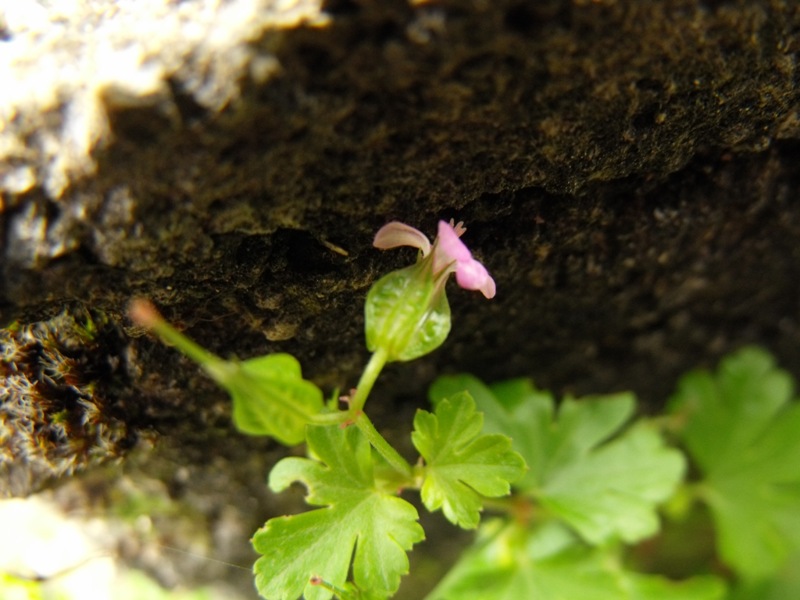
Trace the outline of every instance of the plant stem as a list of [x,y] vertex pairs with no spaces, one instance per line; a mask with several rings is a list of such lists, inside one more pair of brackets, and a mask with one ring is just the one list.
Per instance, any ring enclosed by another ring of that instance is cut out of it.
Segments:
[[362,411],[367,398],[377,378],[387,361],[387,352],[383,349],[379,347],[372,355],[362,374],[357,386],[356,391],[350,401],[350,414],[356,414]]
[[349,418],[349,412],[340,410],[333,412],[323,412],[315,414],[309,418],[309,422],[318,425],[341,425],[348,422]]
[[371,444],[392,467],[409,480],[413,479],[412,467],[386,440],[377,430],[365,413],[361,412],[355,417],[354,422]]
[[182,353],[204,367],[225,362],[220,358],[202,347],[189,338],[178,331],[165,320],[148,301],[138,300],[133,303],[130,310],[131,317],[136,322],[157,334],[161,339],[177,348]]
[[387,362],[387,351],[379,347],[371,356],[361,376],[354,394],[350,400],[350,405],[347,414],[352,421],[365,436],[370,443],[393,468],[409,480],[413,478],[411,466],[386,440],[377,430],[371,421],[363,411],[366,400],[370,393],[378,376]]
[[506,496],[508,497],[494,498],[481,497],[481,501],[484,507],[494,511],[508,513],[512,513],[517,506],[515,497],[511,496]]
[[526,526],[542,518],[543,514],[541,508],[530,498],[522,494],[513,494],[500,498],[482,498],[482,502],[485,508],[494,511],[503,512],[517,522]]

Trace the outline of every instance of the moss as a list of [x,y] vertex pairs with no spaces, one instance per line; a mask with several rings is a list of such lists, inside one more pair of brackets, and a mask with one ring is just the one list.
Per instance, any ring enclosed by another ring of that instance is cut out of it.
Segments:
[[17,324],[0,331],[0,489],[4,495],[25,495],[49,481],[92,465],[119,458],[136,443],[137,434],[129,425],[123,407],[114,401],[112,387],[119,384],[125,344],[118,330],[101,315],[79,308],[71,308],[48,320],[22,326]]

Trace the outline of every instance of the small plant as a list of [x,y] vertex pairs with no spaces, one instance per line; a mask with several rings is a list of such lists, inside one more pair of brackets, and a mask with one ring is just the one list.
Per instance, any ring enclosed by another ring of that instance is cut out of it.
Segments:
[[[489,386],[468,375],[438,378],[429,392],[433,411],[417,410],[410,438],[420,457],[410,464],[376,429],[364,410],[371,390],[385,363],[418,359],[443,344],[452,323],[444,285],[452,273],[461,287],[494,297],[495,282],[462,242],[463,226],[440,222],[435,242],[408,225],[392,222],[377,232],[374,245],[383,249],[409,245],[420,250],[416,263],[378,279],[367,295],[365,311],[366,343],[372,355],[356,387],[348,397],[327,399],[317,386],[303,378],[298,361],[285,353],[229,362],[213,355],[170,327],[146,300],[132,303],[131,317],[192,358],[233,397],[233,423],[243,433],[269,436],[288,447],[306,442],[308,458],[292,457],[279,461],[270,472],[269,487],[277,494],[296,481],[305,484],[310,511],[271,519],[252,538],[260,557],[254,566],[259,594],[270,600],[384,599],[393,596],[409,568],[407,553],[425,537],[415,507],[399,495],[405,490],[417,490],[427,511],[439,511],[458,528],[477,529],[475,542],[429,595],[427,600],[482,600],[534,598],[545,600],[743,600],[791,598],[800,590],[780,578],[791,557],[800,552],[800,405],[791,401],[792,383],[762,350],[746,349],[723,362],[718,373],[694,372],[684,377],[664,417],[635,419],[636,401],[629,393],[560,401],[527,380],[513,380]],[[711,515],[719,552],[697,559],[682,581],[651,573],[653,566],[675,559],[666,548],[667,532]],[[686,480],[689,462],[697,476]],[[669,516],[664,529],[659,508]]]

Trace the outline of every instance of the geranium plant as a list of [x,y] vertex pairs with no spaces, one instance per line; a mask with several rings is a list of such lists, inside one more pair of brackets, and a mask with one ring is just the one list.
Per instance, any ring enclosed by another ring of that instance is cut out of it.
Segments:
[[[268,436],[289,447],[305,443],[308,457],[287,457],[273,466],[267,485],[278,494],[296,481],[305,485],[311,511],[269,519],[251,540],[260,556],[254,567],[256,588],[268,600],[386,599],[395,594],[409,569],[408,552],[425,537],[416,508],[400,494],[407,489],[419,492],[422,506],[464,529],[477,529],[475,542],[429,595],[428,600],[540,599],[545,600],[722,600],[731,582],[735,600],[770,598],[771,582],[800,548],[800,407],[790,400],[790,382],[763,351],[748,349],[725,362],[719,374],[695,373],[683,380],[666,417],[635,420],[636,400],[630,393],[557,401],[525,379],[488,386],[468,375],[439,378],[430,389],[431,410],[417,410],[410,437],[419,457],[410,463],[377,431],[366,411],[367,398],[386,363],[412,360],[430,353],[444,343],[452,324],[445,283],[453,273],[459,286],[494,298],[496,282],[461,240],[463,225],[440,221],[434,242],[409,225],[393,221],[379,230],[373,244],[383,250],[407,245],[419,250],[415,263],[378,279],[367,294],[365,310],[366,343],[371,356],[355,389],[346,398],[329,400],[313,382],[303,379],[299,362],[288,354],[273,354],[242,361],[227,361],[211,354],[171,327],[146,300],[132,302],[130,316],[196,361],[233,398],[232,421],[242,433]],[[638,547],[662,530],[661,506],[678,522],[704,503],[718,532],[719,557],[699,564],[695,576],[678,581],[636,569]],[[686,482],[689,462],[698,476]]]

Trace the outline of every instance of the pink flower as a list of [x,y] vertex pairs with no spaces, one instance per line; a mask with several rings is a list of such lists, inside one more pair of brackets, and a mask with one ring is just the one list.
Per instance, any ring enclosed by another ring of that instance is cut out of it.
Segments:
[[432,254],[432,268],[434,277],[446,276],[455,271],[457,284],[464,289],[481,291],[486,298],[493,298],[496,293],[496,284],[484,266],[472,257],[471,252],[459,238],[466,230],[461,223],[455,224],[442,221],[438,222],[438,234],[432,246],[426,235],[418,230],[401,222],[394,221],[383,226],[375,235],[374,246],[381,249],[387,249],[403,246],[410,246],[420,249],[423,259]]

